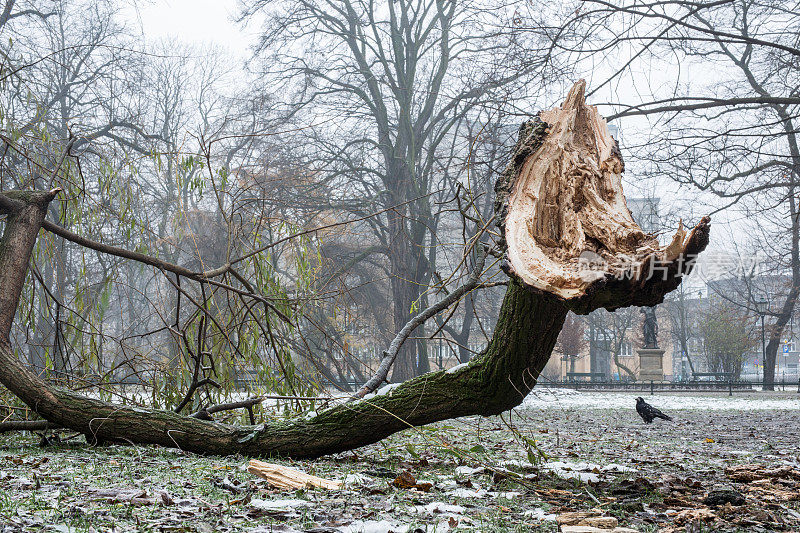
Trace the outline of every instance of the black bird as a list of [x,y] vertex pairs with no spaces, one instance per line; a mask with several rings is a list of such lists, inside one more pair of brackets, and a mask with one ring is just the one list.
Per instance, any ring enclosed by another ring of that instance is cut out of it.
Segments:
[[656,418],[660,418],[668,421],[672,421],[672,418],[666,415],[656,408],[645,402],[642,397],[638,397],[636,401],[636,410],[646,424],[650,424]]

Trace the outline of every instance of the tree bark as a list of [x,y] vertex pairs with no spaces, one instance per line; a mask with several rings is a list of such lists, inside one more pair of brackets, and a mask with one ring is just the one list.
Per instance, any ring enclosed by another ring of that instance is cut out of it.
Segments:
[[[422,245],[414,242],[408,227],[411,223],[404,220],[409,216],[405,209],[400,214],[391,214],[389,227],[393,238],[390,247],[390,264],[392,277],[391,282],[393,305],[393,322],[395,331],[400,331],[412,316],[417,313],[411,308],[414,303],[420,305],[419,301],[423,284],[422,278],[419,274],[420,250],[425,249]],[[392,381],[401,382],[416,376],[420,363],[416,358],[428,356],[417,351],[417,342],[408,342],[401,346],[392,374]],[[426,366],[428,361],[424,361],[421,366]]]

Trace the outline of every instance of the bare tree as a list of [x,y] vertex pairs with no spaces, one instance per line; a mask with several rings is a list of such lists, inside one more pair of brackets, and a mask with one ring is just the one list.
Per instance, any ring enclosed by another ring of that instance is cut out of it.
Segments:
[[[800,289],[800,216],[797,202],[800,173],[800,147],[797,136],[797,118],[800,111],[800,79],[797,74],[800,55],[796,37],[800,28],[800,6],[797,2],[740,0],[702,3],[673,0],[653,4],[636,0],[621,5],[603,0],[587,0],[553,35],[555,47],[576,60],[601,57],[612,74],[594,90],[631,80],[640,94],[649,95],[640,102],[619,104],[609,118],[646,117],[650,120],[640,146],[641,165],[654,180],[670,180],[714,196],[717,209],[737,210],[751,221],[745,230],[760,237],[750,248],[763,254],[774,275],[792,279],[786,290],[771,297],[769,332],[764,379],[767,390],[773,389],[776,355],[782,335],[797,306]],[[631,66],[649,68],[648,75],[633,80]],[[580,32],[592,27],[589,40],[579,41]],[[624,59],[615,63],[613,50],[624,51]],[[670,62],[687,66],[680,70],[670,67]],[[752,300],[746,308],[756,311]]]
[[590,355],[594,361],[593,371],[602,372],[609,378],[611,367],[610,362],[613,360],[616,367],[625,373],[627,379],[636,380],[635,368],[628,367],[620,358],[623,352],[623,345],[630,341],[631,330],[637,323],[638,310],[629,308],[611,312],[599,309],[586,317],[589,329]]
[[756,345],[752,332],[753,326],[752,317],[741,307],[724,301],[721,305],[715,305],[703,314],[700,324],[699,333],[703,341],[704,353],[709,370],[713,372],[729,372],[734,379],[739,379],[745,360],[745,355]]
[[586,344],[584,321],[574,314],[570,313],[566,318],[556,344],[556,350],[561,353],[564,358],[570,362],[568,368],[570,372],[575,372],[574,362]]
[[[437,0],[370,2],[359,0],[303,0],[277,4],[260,0],[249,0],[242,19],[263,11],[267,18],[258,52],[264,63],[263,82],[267,88],[292,97],[286,104],[295,112],[320,123],[320,127],[306,131],[310,165],[320,171],[321,180],[300,199],[360,216],[392,206],[396,207],[368,221],[370,250],[388,262],[393,331],[399,331],[422,301],[436,268],[437,235],[441,202],[450,189],[442,180],[440,161],[452,148],[450,141],[467,114],[480,106],[501,107],[504,100],[534,96],[552,68],[539,44],[518,31],[512,18],[513,6],[504,2],[488,5],[484,2]],[[414,343],[405,343],[394,369],[393,380],[401,381],[428,370],[427,357],[415,357]]]
[[692,299],[689,292],[683,284],[667,298],[666,303],[667,312],[670,323],[670,328],[673,344],[679,348],[681,354],[686,357],[692,374],[698,371],[695,367],[690,348],[690,341],[699,338],[698,326],[701,319],[699,304],[699,298]]

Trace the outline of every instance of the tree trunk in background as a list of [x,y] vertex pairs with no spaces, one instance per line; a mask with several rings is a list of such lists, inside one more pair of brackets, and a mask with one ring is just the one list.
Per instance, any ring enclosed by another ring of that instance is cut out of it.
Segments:
[[[414,271],[412,267],[411,256],[404,232],[404,225],[400,222],[397,233],[391,232],[395,237],[390,253],[392,280],[391,278],[392,300],[392,311],[394,330],[399,332],[413,315],[411,306],[419,297],[419,288],[410,277]],[[415,376],[416,360],[416,342],[407,342],[401,347],[393,369],[392,382],[402,382]]]
[[[387,169],[387,188],[390,192],[390,205],[396,206],[388,215],[389,254],[394,331],[400,331],[412,316],[417,313],[422,303],[419,298],[427,288],[427,278],[426,239],[430,231],[425,205],[429,200],[422,191],[405,159],[396,157],[392,154],[385,154],[385,161]],[[430,368],[426,350],[419,351],[417,342],[406,342],[401,347],[395,362],[391,378],[395,383],[407,380]],[[423,328],[418,328],[410,337],[418,336]]]
[[[54,327],[48,312],[48,297],[45,289],[37,279],[35,295],[36,301],[34,323],[35,329],[32,336],[32,342],[28,345],[29,363],[32,370],[42,377],[46,375],[46,354],[48,350],[48,345],[52,345],[53,331]],[[53,270],[52,261],[46,260],[40,266],[42,280],[49,287],[53,287]]]
[[790,262],[791,274],[791,285],[785,300],[770,330],[769,339],[766,348],[766,359],[764,363],[764,390],[774,390],[777,356],[781,338],[797,307],[798,298],[800,298],[800,214],[797,203],[797,190],[796,181],[800,173],[800,147],[798,147],[792,124],[787,121],[786,126],[789,132],[790,148],[795,168],[788,175],[790,182],[788,199],[791,228]]
[[791,288],[783,305],[781,310],[772,326],[768,328],[769,337],[766,346],[766,358],[764,362],[764,390],[774,390],[774,386],[776,379],[776,373],[778,352],[782,335],[787,325],[791,319],[800,293],[800,286],[795,283]]
[[419,376],[427,373],[431,370],[429,357],[430,357],[426,335],[424,324],[414,333],[423,338],[421,338],[416,341],[417,353],[415,359],[416,364],[415,367],[415,376]]
[[469,345],[471,330],[474,319],[474,302],[472,293],[470,293],[465,297],[464,310],[464,317],[459,337],[454,338],[458,344],[459,363],[465,363],[471,360],[472,356]]
[[[673,337],[677,337],[682,353],[686,357],[693,377],[696,370],[692,361],[689,351],[688,341],[690,336],[690,322],[688,306],[684,289],[682,287],[679,291],[677,300],[672,302],[672,308],[670,315],[672,326]],[[681,375],[683,378],[684,374],[681,360]]]

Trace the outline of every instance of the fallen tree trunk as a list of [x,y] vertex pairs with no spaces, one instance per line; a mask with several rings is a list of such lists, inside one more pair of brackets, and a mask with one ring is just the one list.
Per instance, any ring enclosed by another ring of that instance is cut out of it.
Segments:
[[60,427],[45,420],[13,420],[9,421],[0,422],[0,433],[19,431],[45,431],[53,429],[58,429]]
[[[430,373],[399,384],[387,385],[372,395],[322,411],[314,417],[247,427],[232,426],[165,411],[110,404],[49,385],[24,367],[8,342],[12,322],[25,279],[28,262],[49,203],[57,192],[17,192],[5,194],[14,202],[0,202],[0,212],[8,214],[0,250],[0,381],[40,416],[54,424],[84,433],[91,442],[110,440],[157,444],[201,453],[270,456],[316,457],[373,443],[406,428],[467,415],[495,415],[519,405],[534,386],[551,353],[569,309],[585,314],[599,307],[610,309],[631,305],[654,305],[679,284],[681,275],[691,269],[691,260],[708,244],[708,220],[704,218],[688,237],[682,229],[666,249],[637,227],[625,205],[621,187],[622,160],[602,118],[583,99],[584,83],[578,82],[563,105],[523,125],[512,162],[498,183],[497,212],[505,242],[510,280],[491,342],[482,354],[469,363],[449,370]],[[587,271],[583,261],[588,250],[603,268]],[[652,265],[659,265],[658,276],[652,276]]]

